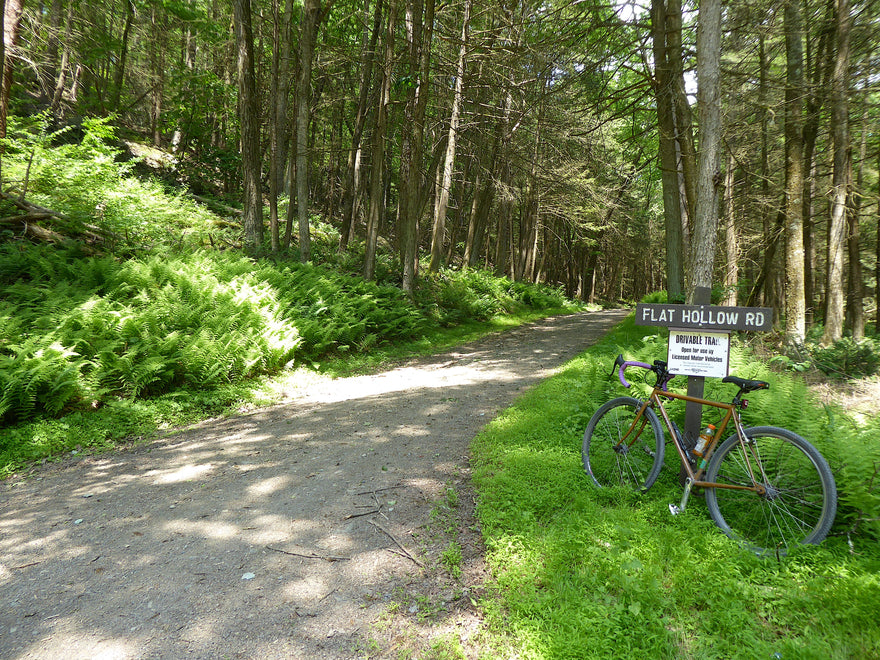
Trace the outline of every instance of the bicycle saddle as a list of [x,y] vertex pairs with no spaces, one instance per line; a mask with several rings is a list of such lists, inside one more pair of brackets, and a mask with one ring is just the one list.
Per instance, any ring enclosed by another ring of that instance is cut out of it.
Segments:
[[735,376],[727,376],[722,379],[722,383],[731,383],[737,385],[742,391],[746,393],[757,390],[769,388],[769,383],[764,381],[743,379]]

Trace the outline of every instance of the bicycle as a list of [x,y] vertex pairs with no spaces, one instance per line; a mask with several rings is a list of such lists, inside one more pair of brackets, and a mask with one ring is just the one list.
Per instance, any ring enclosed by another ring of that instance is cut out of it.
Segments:
[[[619,354],[610,375],[616,372],[621,383],[626,389],[631,386],[623,374],[627,368],[638,367],[652,371],[658,377],[651,393],[646,400],[620,396],[602,405],[591,418],[585,431],[582,449],[584,469],[597,487],[628,485],[645,492],[654,484],[664,464],[665,436],[660,423],[662,417],[682,465],[682,474],[686,475],[681,503],[668,505],[673,516],[684,511],[694,488],[704,489],[706,506],[713,521],[723,532],[758,554],[784,554],[798,544],[818,544],[826,537],[836,514],[837,495],[835,481],[827,461],[808,441],[789,430],[773,426],[743,427],[740,411],[748,406],[745,394],[769,388],[768,382],[728,376],[721,380],[740,388],[730,404],[668,391],[668,384],[676,376],[668,371],[666,362],[657,359],[653,364],[625,360]],[[700,458],[665,410],[663,401],[682,400],[720,409],[724,413]],[[735,432],[721,443],[721,437],[732,420]]]

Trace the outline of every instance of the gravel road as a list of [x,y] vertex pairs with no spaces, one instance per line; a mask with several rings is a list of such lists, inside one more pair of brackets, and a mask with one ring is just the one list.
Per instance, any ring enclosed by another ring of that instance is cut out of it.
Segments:
[[[135,446],[89,456],[71,456],[0,482],[0,659],[143,659],[220,658],[277,659],[420,658],[453,638],[468,657],[477,657],[481,621],[476,604],[485,576],[468,470],[468,446],[481,427],[525,390],[589,346],[628,312],[616,310],[551,318],[489,337],[443,354],[415,360],[385,373],[330,381],[279,405],[240,416],[214,420]],[[461,560],[443,554],[460,548]]]

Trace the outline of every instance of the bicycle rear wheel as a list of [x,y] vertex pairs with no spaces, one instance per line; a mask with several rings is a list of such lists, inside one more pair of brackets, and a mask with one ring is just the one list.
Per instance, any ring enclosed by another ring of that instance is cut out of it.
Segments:
[[754,471],[755,480],[767,491],[761,496],[752,491],[717,488],[706,488],[706,504],[713,521],[729,536],[759,554],[777,553],[784,554],[797,544],[817,544],[825,538],[835,518],[837,498],[835,481],[827,462],[813,446],[793,432],[777,427],[746,428],[748,464],[737,435],[732,436],[722,443],[711,459],[706,474],[706,481],[733,485],[752,486],[749,465]]
[[595,484],[600,487],[608,487],[618,485],[628,485],[636,489],[645,490],[650,488],[656,480],[662,467],[664,450],[664,436],[659,420],[653,410],[646,408],[641,422],[626,441],[622,440],[631,427],[643,402],[629,397],[618,397],[606,403],[598,409],[589,422],[585,432],[582,448],[582,459],[585,470]]

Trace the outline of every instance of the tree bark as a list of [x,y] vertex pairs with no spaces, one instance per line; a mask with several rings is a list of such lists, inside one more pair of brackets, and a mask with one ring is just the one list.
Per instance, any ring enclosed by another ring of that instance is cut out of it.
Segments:
[[[382,2],[376,0],[372,30],[368,33],[365,25],[362,45],[360,85],[358,102],[348,159],[342,206],[343,219],[340,234],[339,253],[344,252],[354,236],[359,202],[359,190],[361,186],[361,176],[362,138],[367,116],[367,110],[372,82],[376,43],[381,29],[382,9]],[[369,0],[365,0],[365,24],[368,14]]]
[[785,237],[785,342],[791,346],[800,346],[805,342],[806,324],[806,313],[804,279],[803,201],[803,118],[802,101],[804,97],[803,70],[803,33],[800,9],[800,0],[787,0],[784,6],[784,20],[786,40],[785,135]]
[[[880,301],[880,177],[878,177],[877,188],[877,221],[875,259],[875,300]],[[875,332],[880,334],[880,312],[877,312],[875,322]],[[880,172],[880,153],[878,153],[877,160],[877,171]]]
[[272,0],[271,4],[272,24],[272,58],[270,78],[270,95],[271,101],[269,113],[269,207],[270,250],[274,254],[279,251],[280,245],[278,206],[279,184],[279,122],[277,99],[280,93],[281,59],[280,53],[281,43],[281,14],[278,0]]
[[672,72],[667,55],[667,10],[664,0],[653,0],[651,8],[653,49],[655,66],[654,90],[657,106],[659,145],[658,153],[661,175],[666,243],[666,287],[669,301],[680,299],[684,292],[684,270],[681,196],[679,182],[679,170],[676,153],[676,130],[674,109]]
[[429,93],[429,86],[432,36],[433,32],[435,0],[426,0],[423,7],[422,0],[409,0],[410,25],[408,38],[411,77],[417,79],[405,109],[406,124],[401,157],[401,197],[398,213],[398,234],[402,274],[402,288],[411,298],[415,291],[418,261],[418,234],[419,222],[423,211],[430,179],[423,174],[425,115]]
[[723,284],[724,288],[724,297],[721,304],[727,306],[737,306],[737,293],[739,252],[738,239],[736,232],[734,193],[736,162],[732,154],[729,154],[725,176],[724,201],[724,239],[725,255]]
[[393,45],[398,0],[390,0],[391,4],[388,14],[384,39],[384,52],[382,76],[376,117],[372,133],[370,190],[366,234],[364,278],[371,281],[374,277],[376,253],[381,216],[384,212],[384,183],[385,144],[387,129],[388,106],[390,102],[390,88],[394,57]]
[[132,0],[124,0],[123,4],[125,8],[125,20],[121,39],[119,59],[114,74],[114,78],[111,102],[111,106],[115,112],[119,112],[121,101],[121,95],[124,84],[125,74],[129,48],[129,38],[134,18],[135,8]]
[[19,28],[21,24],[21,15],[24,10],[24,0],[5,0],[3,7],[3,27],[2,80],[0,80],[0,137],[6,137],[6,118],[9,113],[9,96],[12,91],[12,64],[17,56],[18,38]]
[[823,345],[829,345],[842,339],[844,316],[844,284],[845,280],[844,253],[846,222],[846,207],[849,194],[850,153],[848,111],[850,32],[852,20],[849,0],[836,0],[836,54],[831,83],[831,124],[833,156],[831,207],[828,236],[825,327],[822,339]]
[[309,128],[311,93],[312,64],[320,12],[320,0],[306,0],[303,12],[300,41],[300,72],[297,84],[296,170],[296,192],[300,257],[301,262],[308,262],[311,256],[310,225],[308,211],[309,201]]
[[867,151],[868,111],[867,106],[868,98],[865,92],[864,99],[865,104],[862,117],[858,172],[854,188],[850,187],[850,200],[847,206],[848,233],[847,240],[849,268],[848,307],[848,324],[851,330],[852,338],[856,341],[862,341],[865,336],[865,317],[863,299],[864,284],[862,280],[860,226],[861,201],[863,196],[864,174],[864,167]]
[[261,246],[263,230],[261,188],[260,118],[258,111],[257,91],[254,66],[253,34],[251,24],[251,0],[234,0],[234,19],[237,49],[237,63],[239,96],[238,109],[240,119],[243,197],[243,224],[245,236],[245,245],[250,249],[256,251]]
[[5,0],[2,31],[3,35],[2,55],[0,62],[2,69],[0,81],[0,138],[5,138],[7,133],[7,120],[12,83],[13,69],[13,64],[16,54],[21,16],[23,11],[24,0]]
[[815,55],[811,55],[811,30],[805,30],[807,64],[810,71],[809,91],[806,102],[806,117],[803,131],[804,151],[804,183],[802,216],[804,227],[804,283],[807,326],[812,325],[815,315],[815,291],[816,287],[814,225],[813,214],[816,185],[816,171],[815,154],[821,116],[821,109],[825,100],[827,83],[830,77],[833,65],[833,57],[827,53],[831,48],[832,21],[834,0],[829,0],[826,7],[826,15],[819,29],[819,40],[815,51]]
[[[165,60],[167,48],[167,23],[163,7],[153,6],[151,12],[151,28],[153,32],[153,42],[150,49],[150,63],[152,83],[150,111],[150,124],[153,146],[162,147],[162,129],[163,107],[166,69]],[[70,99],[75,102],[79,67],[77,67],[71,85]],[[59,88],[55,92],[63,92],[63,80],[59,80]],[[250,16],[248,15],[248,29],[250,29]],[[253,59],[251,38],[251,63]],[[249,7],[251,1],[246,0]]]
[[280,17],[280,44],[278,62],[278,88],[277,97],[273,99],[277,136],[277,156],[278,170],[276,174],[279,194],[283,191],[290,193],[290,203],[293,197],[293,186],[287,176],[293,176],[292,168],[287,167],[290,161],[291,137],[290,105],[291,89],[295,80],[294,70],[298,56],[294,48],[295,25],[294,20],[294,0],[283,0],[284,7]]
[[456,142],[459,125],[465,67],[472,0],[466,0],[464,14],[462,21],[461,40],[456,70],[456,75],[447,141],[446,146],[442,179],[439,188],[432,229],[431,256],[429,266],[429,271],[436,272],[441,265],[445,235],[446,231],[445,227],[456,152]]
[[670,65],[671,85],[676,125],[676,136],[681,162],[681,182],[684,189],[688,221],[694,223],[696,215],[698,167],[693,128],[692,111],[686,95],[683,62],[682,31],[682,12],[680,0],[667,0],[666,13],[666,29],[667,59]]
[[718,221],[718,206],[717,189],[721,182],[719,167],[719,151],[721,135],[720,74],[721,18],[721,0],[705,0],[700,4],[697,44],[698,99],[700,135],[699,168],[697,182],[697,202],[690,262],[692,274],[688,287],[688,300],[693,302],[698,288],[711,288],[715,253]]

